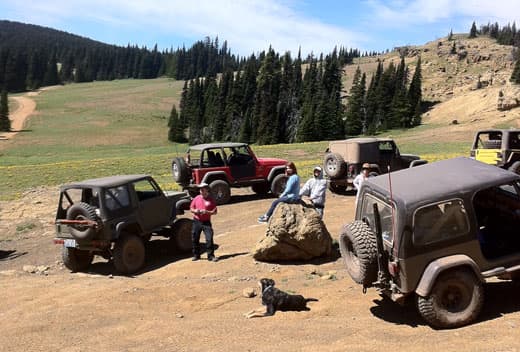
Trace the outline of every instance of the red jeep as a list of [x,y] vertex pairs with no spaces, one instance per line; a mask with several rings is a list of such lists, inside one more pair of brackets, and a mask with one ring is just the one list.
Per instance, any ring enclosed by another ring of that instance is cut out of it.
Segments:
[[246,187],[251,186],[255,193],[264,195],[270,192],[275,196],[279,196],[283,191],[286,182],[285,169],[286,160],[271,158],[257,158],[248,144],[242,143],[225,142],[221,143],[200,144],[189,147],[185,158],[177,157],[172,160],[172,173],[175,181],[192,194],[196,194],[194,186],[203,182],[209,184],[211,192],[218,204],[224,204],[230,201],[230,187]]

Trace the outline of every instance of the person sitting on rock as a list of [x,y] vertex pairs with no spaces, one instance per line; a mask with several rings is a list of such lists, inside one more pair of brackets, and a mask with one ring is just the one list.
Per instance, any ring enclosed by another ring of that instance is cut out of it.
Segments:
[[304,185],[300,192],[300,196],[307,196],[320,216],[320,218],[323,218],[324,207],[326,194],[327,183],[322,174],[322,169],[319,165],[313,168],[313,177],[308,180]]
[[262,223],[266,223],[269,219],[274,211],[276,207],[279,203],[292,203],[292,204],[300,202],[300,179],[297,173],[297,169],[293,162],[288,162],[286,165],[286,174],[288,178],[285,188],[283,192],[277,200],[273,201],[267,213],[263,215],[258,218],[258,222]]

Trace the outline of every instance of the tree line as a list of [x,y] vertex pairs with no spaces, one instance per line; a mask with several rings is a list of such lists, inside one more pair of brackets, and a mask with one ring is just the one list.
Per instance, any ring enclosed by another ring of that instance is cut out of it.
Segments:
[[226,42],[219,49],[218,38],[212,40],[208,38],[193,44],[191,48],[171,49],[160,52],[156,45],[150,50],[145,47],[140,48],[129,44],[125,47],[110,45],[54,29],[34,25],[8,21],[0,21],[0,87],[4,87],[10,92],[19,92],[67,82],[85,82],[132,78],[146,79],[159,77],[165,75],[177,79],[188,79],[205,76],[213,76],[226,69],[238,70],[240,59],[231,54]]
[[364,133],[371,134],[381,130],[398,127],[408,128],[421,123],[421,63],[419,58],[411,81],[408,80],[409,72],[403,58],[397,67],[391,62],[385,70],[381,61],[366,88],[366,76],[358,67],[348,97],[342,96],[342,72],[345,64],[351,64],[354,57],[359,56],[359,52],[355,50],[347,51],[335,50],[330,54],[316,58],[311,55],[304,63],[299,52],[295,60],[288,52],[281,56],[271,48],[266,52],[262,52],[259,57],[251,56],[244,65],[242,70],[224,72],[220,78],[210,77],[193,79],[186,82],[182,92],[179,112],[174,105],[170,114],[168,136],[170,141],[194,144],[216,141],[238,141],[250,143],[267,144],[301,142],[339,139]]

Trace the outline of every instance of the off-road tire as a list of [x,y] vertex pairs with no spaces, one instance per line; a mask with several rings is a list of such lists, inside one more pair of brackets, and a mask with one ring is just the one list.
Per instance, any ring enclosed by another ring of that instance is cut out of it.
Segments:
[[346,192],[347,188],[348,187],[344,185],[340,185],[333,182],[329,182],[328,187],[331,192],[337,194],[342,194]]
[[286,186],[288,178],[289,177],[284,174],[277,174],[273,179],[270,186],[271,192],[275,197],[279,197],[283,192]]
[[344,225],[339,236],[339,242],[340,252],[347,270],[351,277],[356,283],[368,286],[377,280],[377,244],[375,235],[368,226],[363,221],[357,220]]
[[186,163],[183,158],[179,157],[172,159],[172,173],[174,180],[178,183],[182,185],[186,185],[189,184],[190,172],[190,171]]
[[67,268],[73,272],[77,272],[86,270],[89,267],[93,260],[94,255],[91,252],[63,246],[62,249],[62,260],[66,268]]
[[517,161],[513,163],[508,169],[508,170],[518,174],[520,174],[520,161]]
[[228,203],[231,197],[230,188],[229,184],[225,181],[221,180],[215,180],[209,184],[210,191],[212,195],[215,200],[217,205],[220,205]]
[[331,178],[340,178],[344,176],[346,172],[346,165],[345,161],[341,155],[337,153],[327,153],[324,158],[324,165],[325,173]]
[[266,183],[256,183],[251,186],[251,187],[253,191],[254,192],[259,195],[264,195],[268,194],[269,190],[269,185]]
[[440,274],[437,278],[429,296],[425,297],[417,296],[416,302],[419,313],[428,324],[435,328],[454,328],[469,324],[475,320],[479,314],[482,308],[484,299],[484,291],[482,282],[468,269],[454,269]]
[[182,253],[191,252],[192,248],[192,232],[193,220],[186,218],[180,218],[175,220],[171,227],[172,228],[170,238],[170,242],[175,249]]
[[115,244],[113,252],[113,259],[114,265],[117,271],[123,274],[132,274],[141,269],[145,261],[145,247],[141,238],[132,234],[127,234],[118,239]]
[[70,232],[73,237],[78,240],[87,240],[92,239],[95,235],[101,228],[102,224],[95,212],[95,208],[88,204],[89,203],[80,202],[72,205],[67,211],[66,216],[68,220],[89,220],[97,222],[97,227],[88,226],[84,225],[69,225]]

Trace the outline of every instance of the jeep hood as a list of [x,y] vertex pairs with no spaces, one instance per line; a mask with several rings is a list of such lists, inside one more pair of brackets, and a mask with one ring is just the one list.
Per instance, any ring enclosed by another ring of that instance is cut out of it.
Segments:
[[262,165],[267,166],[286,166],[284,165],[288,162],[287,161],[283,159],[273,158],[257,158],[258,162]]

